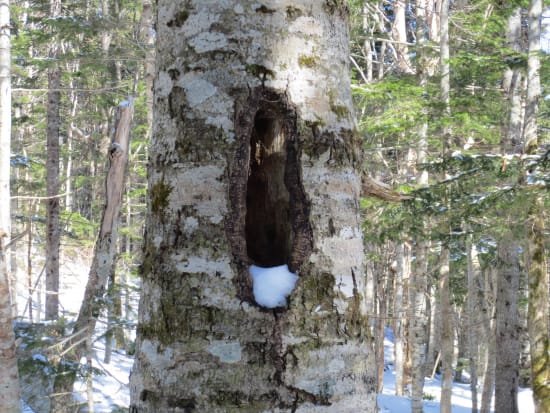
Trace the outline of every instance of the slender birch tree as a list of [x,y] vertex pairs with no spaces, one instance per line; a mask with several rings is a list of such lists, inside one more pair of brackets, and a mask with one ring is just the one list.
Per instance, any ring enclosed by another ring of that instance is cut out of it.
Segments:
[[[451,301],[450,272],[450,248],[449,241],[442,241],[439,290],[441,310],[441,349],[442,375],[440,413],[451,413],[451,403],[453,376],[454,332],[454,319]],[[444,123],[442,136],[443,158],[450,156],[450,138],[451,132],[447,120],[451,117],[450,102],[450,74],[449,25],[449,0],[441,0],[439,12],[440,30],[440,98],[443,109],[443,115]],[[444,197],[443,204],[448,206],[450,202],[447,189]],[[444,223],[444,227],[450,232],[450,225]],[[445,179],[449,178],[446,174]]]
[[[411,374],[411,399],[412,413],[421,413],[423,409],[423,393],[425,374],[425,367],[427,343],[427,308],[428,274],[428,258],[429,242],[421,235],[416,242],[416,262],[410,278],[409,287],[409,345],[411,352],[412,369]],[[421,88],[427,87],[430,70],[430,61],[427,54],[427,42],[429,38],[427,11],[430,0],[417,1],[416,14],[416,32],[417,54],[416,74],[418,83]],[[427,161],[428,141],[428,124],[426,111],[423,109],[417,125],[417,164],[423,164]],[[428,174],[426,170],[419,171],[417,182],[420,186],[428,184]],[[423,224],[426,228],[428,224],[426,219]]]

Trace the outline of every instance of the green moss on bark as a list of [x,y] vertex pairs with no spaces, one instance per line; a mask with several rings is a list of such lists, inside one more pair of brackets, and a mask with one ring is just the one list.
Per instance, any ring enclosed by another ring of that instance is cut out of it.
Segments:
[[299,66],[309,68],[314,68],[318,66],[319,62],[319,56],[311,55],[300,55],[298,58],[298,62]]
[[162,180],[151,187],[150,191],[151,207],[151,211],[158,217],[163,220],[165,214],[165,210],[169,204],[169,197],[173,189],[170,185],[166,184]]

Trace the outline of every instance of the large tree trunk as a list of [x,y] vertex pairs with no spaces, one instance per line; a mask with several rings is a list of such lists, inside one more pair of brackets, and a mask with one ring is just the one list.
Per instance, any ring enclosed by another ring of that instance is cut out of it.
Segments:
[[[135,364],[131,377],[131,412],[194,411],[214,413],[243,411],[256,412],[375,412],[374,356],[364,299],[364,256],[359,217],[360,168],[362,161],[356,136],[349,86],[348,61],[347,7],[345,2],[303,0],[290,3],[278,0],[263,4],[231,0],[220,2],[188,1],[178,7],[168,0],[158,1],[157,75],[155,83],[155,121],[149,165],[149,197],[142,271],[142,285]],[[250,263],[265,267],[285,264],[300,277],[287,302],[273,309],[258,304],[249,272]]]
[[71,338],[64,343],[64,347],[72,349],[63,357],[64,363],[60,363],[60,367],[68,367],[68,371],[62,372],[56,378],[54,388],[55,395],[52,399],[50,412],[55,413],[73,412],[75,408],[72,399],[72,392],[75,379],[75,373],[74,366],[79,364],[86,350],[86,339],[93,334],[97,320],[101,313],[105,299],[105,292],[107,281],[114,270],[116,259],[116,244],[118,236],[118,224],[124,186],[124,181],[128,158],[130,129],[133,116],[133,101],[129,100],[119,105],[117,113],[119,117],[115,123],[115,130],[111,146],[109,150],[109,166],[105,183],[106,198],[98,237],[96,241],[92,263],[84,295],[78,317],[74,326]]

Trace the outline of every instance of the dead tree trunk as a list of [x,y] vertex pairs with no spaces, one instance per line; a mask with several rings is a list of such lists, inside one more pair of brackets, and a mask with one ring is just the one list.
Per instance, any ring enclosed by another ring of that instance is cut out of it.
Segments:
[[114,270],[118,232],[118,223],[123,194],[126,168],[128,157],[130,127],[133,115],[133,99],[120,104],[114,135],[109,151],[109,166],[106,179],[106,196],[99,234],[95,246],[94,255],[84,296],[77,320],[73,329],[73,337],[64,344],[70,349],[63,358],[70,371],[65,372],[57,376],[54,388],[54,394],[60,395],[52,398],[51,411],[57,413],[73,411],[72,400],[72,390],[75,379],[75,371],[74,366],[79,364],[86,349],[86,338],[93,333],[97,319],[102,309],[107,281]]

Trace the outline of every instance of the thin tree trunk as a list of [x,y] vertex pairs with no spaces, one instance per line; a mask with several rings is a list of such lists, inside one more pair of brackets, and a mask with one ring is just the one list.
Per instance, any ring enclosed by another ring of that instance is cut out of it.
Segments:
[[480,408],[480,413],[490,413],[492,400],[495,386],[496,358],[496,309],[495,302],[498,273],[495,268],[491,268],[485,272],[484,289],[484,293],[482,297],[482,320],[485,336],[488,337],[487,344],[487,352],[484,369],[483,377],[482,394]]
[[377,284],[377,316],[375,326],[375,345],[377,372],[377,393],[381,393],[383,389],[384,367],[384,348],[385,326],[387,318],[387,298],[385,285],[386,283],[386,276],[380,271],[377,275],[376,286]]
[[467,351],[469,362],[470,384],[472,407],[472,413],[478,413],[478,374],[477,370],[478,364],[478,342],[480,330],[479,325],[481,321],[479,317],[479,307],[478,302],[479,292],[477,280],[478,280],[480,271],[476,248],[473,244],[470,236],[467,243],[467,283],[468,287],[467,292],[466,314],[467,318],[467,328],[466,332],[467,336]]
[[520,331],[518,305],[518,297],[520,273],[519,262],[519,245],[513,233],[508,232],[498,244],[498,258],[499,262],[498,271],[496,306],[496,353],[495,388],[495,412],[518,413],[519,360],[520,349],[519,340]]
[[[10,67],[11,63],[11,56],[10,49],[11,45],[9,1],[0,3],[0,192],[2,205],[0,208],[0,235],[3,239],[3,243],[6,248],[6,255],[11,239],[10,169],[11,133],[11,71]],[[12,306],[12,316],[16,316],[15,309],[16,294],[15,293],[16,285],[11,277],[10,267],[8,264],[8,257],[6,256],[5,268],[7,279],[8,292],[10,296],[10,302]]]
[[367,83],[371,83],[373,78],[373,54],[374,50],[371,37],[373,32],[372,28],[373,26],[372,18],[370,8],[364,3],[362,10],[363,19],[362,20],[362,27],[365,32],[371,34],[364,40],[362,52],[365,59],[365,66],[364,73]]
[[[75,345],[71,352],[66,355],[66,360],[75,363],[79,363],[86,350],[85,340],[81,340],[82,335],[93,335],[97,319],[102,311],[101,301],[104,296],[107,281],[114,270],[118,232],[118,223],[124,187],[124,180],[128,157],[129,139],[130,128],[133,114],[133,98],[119,105],[119,117],[115,123],[115,132],[109,152],[109,166],[105,183],[106,196],[99,234],[95,245],[94,254],[82,304],[73,331],[74,338],[66,343],[66,347]],[[73,408],[72,393],[75,378],[74,373],[56,378],[54,392],[61,396],[52,398],[51,413],[71,412]]]
[[147,119],[147,126],[148,130],[147,137],[150,137],[153,121],[153,84],[155,73],[155,33],[153,25],[154,8],[152,0],[143,0],[142,5],[141,28],[141,38],[145,48],[144,78],[146,87]]
[[441,355],[442,371],[441,386],[440,409],[440,413],[451,413],[451,403],[453,376],[454,318],[450,298],[450,276],[449,265],[450,253],[447,246],[442,246],[440,260],[439,289],[441,312],[441,321],[442,325],[441,334]]
[[410,313],[409,318],[410,322],[409,331],[409,344],[411,348],[412,369],[411,370],[411,403],[413,413],[422,413],[423,409],[423,392],[425,375],[426,335],[426,297],[427,283],[426,279],[428,271],[428,247],[426,241],[422,240],[417,242],[416,255],[416,264],[414,269],[411,274],[409,286],[409,309]]
[[[504,216],[504,224],[509,227],[498,241],[497,253],[498,257],[498,274],[496,300],[496,339],[495,392],[495,412],[505,411],[511,413],[518,413],[519,365],[520,345],[519,298],[520,275],[519,252],[520,246],[513,228],[515,217],[512,212],[505,211]],[[501,144],[503,152],[507,154],[517,154],[522,150],[523,126],[522,95],[524,84],[520,69],[512,71],[511,81],[507,96],[509,100],[509,110]],[[514,50],[521,51],[521,11],[518,7],[508,20],[507,38],[509,44]]]
[[523,136],[524,153],[530,153],[537,148],[538,144],[537,122],[538,110],[538,103],[541,95],[540,72],[540,59],[539,55],[541,51],[540,39],[541,33],[542,0],[531,0],[528,15],[529,15],[528,48],[527,77],[527,84],[525,108]]
[[[451,404],[453,373],[454,335],[454,320],[451,302],[450,279],[450,252],[448,243],[444,241],[441,248],[441,256],[439,289],[441,308],[441,346],[442,378],[440,408],[440,413],[451,413]],[[442,0],[440,7],[440,73],[441,77],[440,86],[440,99],[443,106],[443,114],[444,120],[450,117],[450,79],[448,18],[449,8],[449,0]],[[450,151],[450,127],[444,126],[442,135],[443,157],[448,156]],[[442,204],[449,206],[448,189]]]
[[406,10],[408,6],[408,2],[404,0],[399,0],[394,3],[394,20],[391,29],[392,33],[392,37],[396,42],[394,46],[397,57],[397,63],[396,61],[397,70],[402,73],[412,74],[414,72],[409,55],[407,32]]
[[93,380],[93,333],[89,331],[86,341],[86,352],[85,350],[86,358],[86,385],[87,401],[88,413],[94,413]]
[[[426,312],[428,261],[428,248],[427,241],[420,238],[417,242],[415,270],[412,272],[409,287],[409,306],[410,312],[409,343],[411,350],[412,369],[411,374],[411,401],[412,413],[423,413],[423,392],[425,376],[426,346],[426,330],[427,316]],[[417,1],[416,16],[416,31],[418,61],[416,71],[419,86],[426,88],[428,79],[427,62],[425,48],[427,37],[425,30],[427,26],[426,17],[427,0]],[[428,125],[425,117],[420,122],[418,128],[418,150],[417,161],[420,165],[426,161],[427,149],[427,137]],[[418,179],[419,185],[424,185],[428,183],[428,175],[426,171],[422,171]]]
[[410,247],[408,243],[404,242],[398,242],[396,255],[397,263],[397,267],[395,284],[394,311],[395,322],[394,325],[394,331],[395,373],[396,377],[395,381],[396,395],[401,396],[404,394],[405,383],[404,366],[404,345],[405,335],[404,326],[407,312],[405,302],[405,287],[410,277]]
[[440,335],[441,327],[441,318],[440,303],[435,290],[436,290],[435,286],[431,286],[428,292],[427,305],[428,327],[428,346],[426,360],[426,372],[427,376],[433,379],[437,371],[441,356],[441,351],[440,353],[441,345]]
[[[46,173],[46,193],[49,198],[46,202],[46,285],[45,320],[56,320],[59,314],[59,260],[60,238],[60,222],[59,218],[60,210],[59,190],[60,134],[60,92],[61,76],[58,61],[58,40],[55,36],[50,46],[49,56],[54,61],[53,66],[48,71],[48,93],[47,116],[47,137],[46,146],[47,150]],[[52,0],[50,4],[50,18],[57,18],[61,13],[61,0]]]
[[27,288],[28,294],[27,303],[29,315],[29,319],[30,323],[34,323],[33,310],[33,293],[34,293],[32,273],[32,232],[33,228],[32,223],[32,209],[29,205],[29,215],[27,223],[27,232],[28,230],[27,239]]

